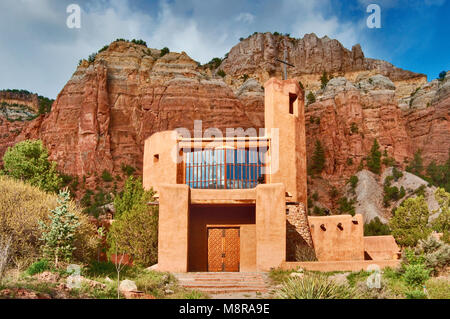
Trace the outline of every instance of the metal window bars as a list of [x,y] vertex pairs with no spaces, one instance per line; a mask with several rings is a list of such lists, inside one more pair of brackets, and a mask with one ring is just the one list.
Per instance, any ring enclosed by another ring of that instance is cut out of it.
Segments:
[[185,183],[195,189],[247,189],[256,187],[260,183],[264,182],[263,169],[264,165],[264,159],[266,151],[261,151],[256,148],[236,149],[225,149],[207,149],[185,152],[184,160],[185,162]]

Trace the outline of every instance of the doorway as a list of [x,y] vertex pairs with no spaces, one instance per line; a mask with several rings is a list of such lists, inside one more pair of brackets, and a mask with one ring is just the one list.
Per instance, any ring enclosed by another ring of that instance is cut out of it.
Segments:
[[218,227],[212,226],[207,228],[208,238],[208,272],[240,272],[240,227]]

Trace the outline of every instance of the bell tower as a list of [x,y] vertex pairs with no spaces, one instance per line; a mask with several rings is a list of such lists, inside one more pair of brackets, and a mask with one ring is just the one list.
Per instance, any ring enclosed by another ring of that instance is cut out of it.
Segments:
[[307,208],[307,180],[306,157],[306,141],[305,126],[304,103],[304,92],[300,87],[297,81],[291,79],[283,81],[275,78],[272,78],[265,83],[265,124],[266,132],[271,138],[271,163],[276,163],[270,167],[269,178],[269,183],[282,183],[286,186],[287,200],[294,202],[302,202]]

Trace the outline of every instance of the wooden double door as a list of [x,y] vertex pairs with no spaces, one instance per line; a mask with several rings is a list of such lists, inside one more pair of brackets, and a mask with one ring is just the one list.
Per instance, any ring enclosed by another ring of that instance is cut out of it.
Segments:
[[208,227],[208,272],[240,272],[240,227]]

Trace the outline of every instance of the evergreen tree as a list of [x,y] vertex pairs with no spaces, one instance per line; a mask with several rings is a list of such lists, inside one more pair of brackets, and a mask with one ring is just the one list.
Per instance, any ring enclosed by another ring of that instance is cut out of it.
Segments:
[[321,89],[325,89],[325,88],[328,83],[330,79],[328,76],[327,72],[325,71],[324,71],[320,79],[321,81]]
[[44,243],[42,248],[44,255],[54,260],[55,265],[57,268],[59,260],[70,260],[75,249],[74,244],[74,239],[77,229],[81,225],[76,215],[69,211],[70,193],[68,190],[62,190],[58,196],[58,202],[59,206],[52,210],[49,216],[50,224],[46,225],[43,221],[39,221],[39,225],[42,231],[43,231],[41,239]]
[[56,163],[52,162],[48,160],[48,153],[46,149],[43,145],[42,141],[38,140],[26,140],[15,145],[7,150],[3,158],[5,174],[19,180],[27,182],[34,186],[38,187],[47,192],[57,192],[62,183],[62,179],[56,169]]
[[315,149],[312,157],[312,161],[311,170],[316,174],[320,174],[323,170],[325,166],[325,151],[320,141],[318,139],[315,144]]
[[418,150],[414,155],[414,157],[411,163],[406,167],[406,171],[416,175],[418,176],[422,176],[422,173],[424,169],[423,162],[421,154],[421,150]]
[[375,139],[367,160],[367,166],[370,171],[376,174],[380,174],[381,172],[381,158],[382,154],[380,150],[380,146],[377,140],[378,139]]
[[435,193],[435,197],[440,206],[439,211],[440,211],[439,215],[432,223],[432,229],[440,233],[446,233],[450,232],[450,194],[440,187]]
[[414,198],[410,198],[404,201],[402,205],[397,208],[392,219],[390,221],[389,225],[396,240],[401,246],[405,246],[414,247],[420,239],[426,239],[430,234],[432,230],[428,226],[429,212],[427,204],[423,196],[419,196]]
[[307,96],[307,105],[311,104],[316,102],[316,98],[313,92],[311,91],[310,91]]

